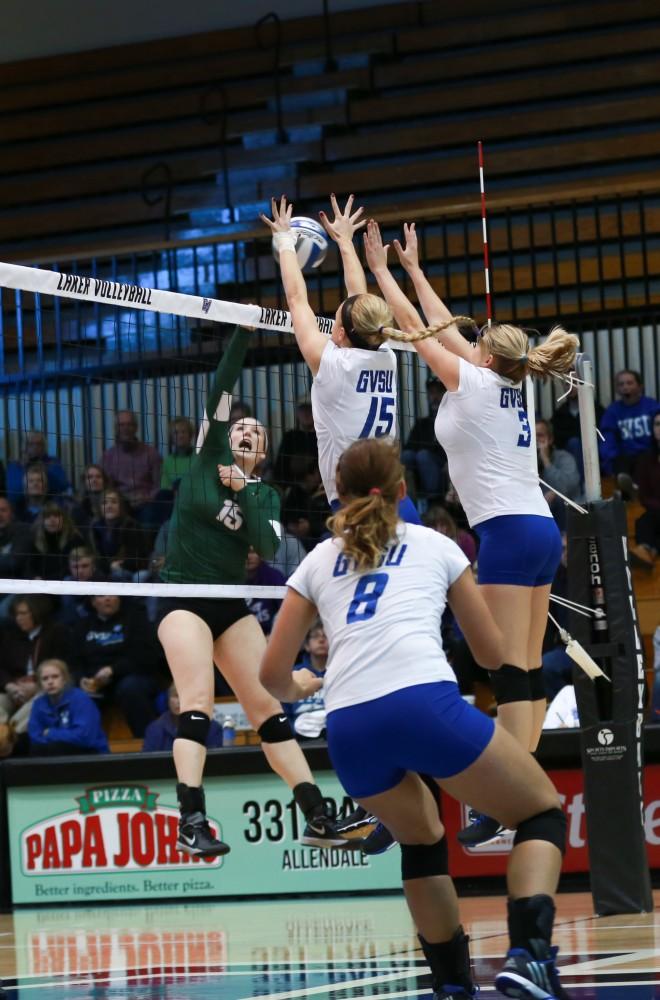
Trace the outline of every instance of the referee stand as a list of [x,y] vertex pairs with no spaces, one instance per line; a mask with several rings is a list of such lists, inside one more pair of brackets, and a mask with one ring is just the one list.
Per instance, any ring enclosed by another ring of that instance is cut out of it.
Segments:
[[583,381],[578,390],[581,431],[584,460],[587,514],[568,508],[568,587],[570,600],[592,609],[593,614],[586,616],[570,611],[570,630],[607,676],[592,681],[582,670],[574,666],[574,681],[579,714],[591,888],[595,911],[599,916],[653,911],[653,903],[644,829],[643,770],[643,731],[645,688],[644,655],[628,558],[626,513],[621,499],[602,499],[594,404],[593,367],[589,357],[580,355],[577,372]]

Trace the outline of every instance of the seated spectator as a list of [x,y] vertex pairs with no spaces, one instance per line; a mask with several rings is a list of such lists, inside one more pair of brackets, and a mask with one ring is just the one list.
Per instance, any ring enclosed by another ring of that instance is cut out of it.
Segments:
[[[578,387],[573,385],[563,401],[556,407],[552,415],[552,425],[556,448],[570,452],[579,468],[581,484],[584,478],[584,471],[580,421],[579,414]],[[597,424],[599,425],[605,410],[599,403],[595,402],[595,415]]]
[[99,558],[113,580],[130,580],[133,574],[146,567],[151,547],[152,533],[128,515],[124,499],[116,489],[106,489],[103,494],[101,502],[101,517],[93,522],[90,529],[90,540]]
[[25,435],[22,454],[20,461],[12,461],[7,464],[7,494],[11,502],[15,504],[24,496],[25,488],[25,474],[32,465],[44,466],[47,474],[47,484],[44,490],[44,494],[53,497],[68,495],[71,489],[68,477],[58,458],[48,455],[46,437],[42,431],[34,430],[28,430]]
[[577,501],[581,498],[580,473],[574,457],[568,452],[555,447],[552,424],[547,420],[539,419],[536,423],[537,460],[539,476],[552,490],[542,486],[543,492],[555,520],[562,531],[566,525],[566,504],[553,490],[557,491],[572,500]]
[[580,726],[575,690],[573,684],[567,684],[557,694],[549,706],[543,724],[543,729],[575,728]]
[[630,551],[631,562],[643,568],[652,569],[660,549],[660,408],[653,417],[652,426],[652,442],[648,451],[638,457],[634,471],[634,476],[638,490],[638,498],[645,511],[635,522],[635,544]]
[[79,688],[73,686],[69,670],[65,662],[59,659],[47,659],[40,663],[36,672],[36,677],[41,694],[36,696],[32,704],[28,725],[29,751],[31,756],[56,756],[82,754],[107,753],[109,749],[106,736],[102,728],[100,714],[92,699]]
[[[325,734],[326,718],[323,689],[322,688],[309,697],[299,702],[282,705],[297,735],[304,739],[319,738]],[[316,677],[325,677],[329,649],[327,638],[322,624],[318,618],[308,631],[304,646],[304,654],[300,661],[294,666],[294,670],[308,670]]]
[[[250,585],[267,586],[283,586],[286,582],[285,577],[277,570],[264,561],[254,549],[250,548],[246,563],[246,583]],[[246,602],[252,614],[254,614],[266,635],[270,634],[276,616],[281,604],[281,598],[253,598]]]
[[161,490],[174,491],[181,478],[189,472],[191,460],[194,454],[193,442],[195,435],[193,424],[187,417],[176,417],[170,422],[169,429],[170,452],[163,461],[161,469],[160,484]]
[[87,528],[92,522],[101,516],[100,507],[104,491],[112,486],[101,465],[91,464],[86,466],[81,479],[82,485],[78,500],[72,509],[71,514],[75,524],[80,528]]
[[66,660],[69,652],[69,638],[67,628],[54,620],[49,599],[35,595],[17,595],[10,604],[12,623],[0,628],[0,723],[11,723],[14,733],[18,735],[26,732],[32,699],[37,692],[35,673],[36,666],[44,659],[56,658]]
[[160,487],[161,456],[154,447],[139,440],[137,433],[138,423],[134,412],[127,410],[120,410],[116,416],[115,432],[116,444],[104,452],[101,464],[104,471],[112,480],[118,490],[130,505],[131,509],[142,524],[157,524],[157,514],[152,504]]
[[436,376],[430,376],[426,383],[429,411],[428,415],[420,418],[415,422],[402,450],[401,459],[418,492],[425,498],[444,495],[448,487],[447,456],[437,440],[435,433],[434,426],[439,406],[445,392],[444,386]]
[[285,492],[282,500],[281,513],[281,522],[286,532],[300,540],[306,551],[310,551],[327,532],[326,522],[331,513],[322,483],[318,464],[310,459],[301,482],[291,485]]
[[274,465],[274,477],[275,481],[286,486],[296,483],[303,479],[310,464],[318,466],[318,450],[317,437],[315,432],[311,402],[305,398],[298,401],[296,409],[296,426],[283,434]]
[[15,504],[16,518],[23,523],[30,524],[34,522],[46,503],[54,498],[48,494],[48,480],[46,467],[40,463],[35,463],[27,469],[24,475],[24,491]]
[[28,577],[28,560],[32,545],[31,529],[26,525],[16,520],[11,503],[6,497],[0,497],[0,578],[7,579],[23,579]]
[[301,541],[296,537],[284,529],[283,529],[279,547],[275,557],[269,561],[269,565],[278,570],[287,579],[294,571],[306,556],[306,550]]
[[148,724],[155,718],[154,699],[158,691],[157,674],[159,652],[153,627],[149,624],[143,606],[115,596],[95,596],[89,599],[92,610],[89,617],[78,622],[74,627],[71,666],[79,686],[99,703],[113,702],[121,709],[134,736],[142,737]]
[[[78,546],[69,551],[68,564],[68,573],[64,578],[65,582],[102,582],[108,578],[97,567],[95,553],[89,548],[85,546]],[[90,611],[89,598],[85,595],[73,593],[61,595],[60,606],[57,616],[60,621],[69,625],[74,624],[81,619],[89,617]]]
[[[158,718],[149,724],[145,732],[142,750],[146,752],[171,751],[177,734],[178,717],[180,712],[180,705],[178,693],[173,683],[168,690],[168,709]],[[212,718],[206,741],[206,749],[216,749],[223,746],[223,730],[216,720]]]
[[617,373],[615,377],[615,389],[619,399],[611,403],[606,409],[600,423],[600,429],[605,439],[599,444],[601,468],[604,475],[623,473],[632,474],[637,457],[652,446],[652,423],[653,417],[660,407],[660,401],[643,395],[643,382],[640,374],[636,371],[624,370]]
[[30,578],[46,580],[62,580],[67,573],[69,553],[72,549],[82,544],[83,539],[75,527],[68,513],[50,500],[44,506],[34,522],[32,534],[32,545],[28,568]]
[[433,505],[422,517],[423,524],[445,535],[454,541],[462,550],[468,559],[471,565],[475,563],[477,556],[477,546],[473,535],[468,531],[458,528],[450,513],[443,507],[439,505]]

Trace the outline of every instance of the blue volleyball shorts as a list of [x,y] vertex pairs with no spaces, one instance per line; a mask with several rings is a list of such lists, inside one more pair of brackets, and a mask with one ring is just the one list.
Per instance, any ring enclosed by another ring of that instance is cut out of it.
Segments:
[[523,515],[514,514],[495,517],[474,526],[480,541],[478,556],[478,583],[483,584],[497,584],[536,587],[552,583],[562,555],[562,538],[554,519],[537,515]]
[[478,758],[489,744],[494,732],[494,721],[461,698],[457,684],[452,681],[439,681],[404,688],[370,701],[332,711],[327,716],[327,738],[332,763],[343,787],[353,798],[363,798],[379,794],[393,788],[411,771],[442,779],[461,773]]

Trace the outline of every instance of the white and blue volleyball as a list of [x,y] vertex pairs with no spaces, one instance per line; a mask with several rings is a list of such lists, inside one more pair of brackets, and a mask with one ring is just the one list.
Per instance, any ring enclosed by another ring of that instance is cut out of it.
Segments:
[[[290,221],[290,227],[295,239],[295,248],[297,259],[302,270],[319,268],[326,256],[329,243],[327,235],[322,225],[314,219],[306,217],[293,217]],[[273,244],[273,256],[279,264],[279,253]]]

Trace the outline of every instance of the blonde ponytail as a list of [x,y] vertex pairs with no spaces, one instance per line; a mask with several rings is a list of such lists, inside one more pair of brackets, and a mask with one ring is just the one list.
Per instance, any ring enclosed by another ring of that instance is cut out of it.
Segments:
[[533,377],[542,378],[563,376],[574,368],[576,355],[579,348],[579,340],[577,336],[566,331],[560,326],[555,326],[544,341],[529,349],[528,353],[527,364],[529,372]]
[[522,381],[528,373],[533,377],[544,379],[550,376],[560,377],[573,368],[579,343],[577,336],[567,333],[562,327],[555,327],[545,341],[530,348],[528,336],[524,330],[509,324],[494,324],[483,333],[483,340],[486,350],[493,355],[493,370],[499,374],[516,382]]

